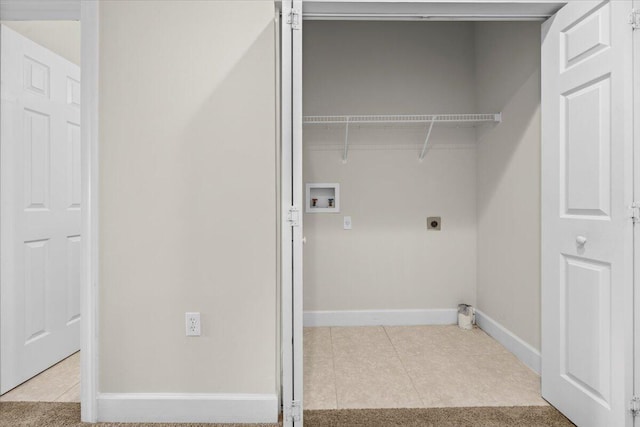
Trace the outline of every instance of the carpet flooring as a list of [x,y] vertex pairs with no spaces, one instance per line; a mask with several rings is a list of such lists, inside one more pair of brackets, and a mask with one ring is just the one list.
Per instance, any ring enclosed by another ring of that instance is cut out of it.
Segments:
[[399,409],[359,409],[337,410],[313,410],[304,412],[305,420],[305,427],[325,426],[338,427],[357,426],[380,427],[394,426],[429,427],[508,427],[520,426],[533,427],[556,427],[575,426],[571,422],[553,407],[529,406],[525,407],[481,407],[459,408],[421,408]]
[[[327,426],[332,427],[364,426],[373,427],[403,426],[440,427],[509,427],[517,426],[530,427],[555,427],[574,426],[571,422],[552,407],[529,406],[531,407],[495,407],[449,408],[385,409],[312,410],[304,411],[305,427]],[[92,425],[80,422],[80,407],[79,403],[35,402],[0,402],[0,427],[88,427]],[[144,427],[215,426],[212,424],[142,424],[98,423],[95,427]],[[257,427],[275,427],[279,424],[252,424]],[[228,427],[241,426],[237,424],[217,425]]]

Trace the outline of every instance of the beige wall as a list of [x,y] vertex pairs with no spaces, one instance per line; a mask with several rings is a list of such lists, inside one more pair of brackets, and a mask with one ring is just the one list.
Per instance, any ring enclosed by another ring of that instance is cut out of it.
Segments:
[[[475,168],[475,134],[472,129],[454,129],[436,126],[432,135],[433,148],[422,163],[417,159],[426,134],[426,126],[420,125],[403,129],[389,129],[379,126],[351,126],[349,159],[345,165],[341,161],[344,128],[305,127],[304,182],[338,182],[341,186],[341,212],[337,214],[305,214],[304,225],[307,242],[304,248],[304,310],[426,309],[453,308],[461,302],[475,304],[476,257]],[[312,21],[305,24],[304,55],[304,114],[415,114],[471,112],[475,110],[473,23],[359,22],[330,22]],[[442,216],[442,232],[426,231],[427,216]],[[344,215],[352,216],[353,230],[343,230]]]
[[[422,163],[416,162],[416,151],[387,149],[397,145],[407,147],[424,137],[424,129],[393,130],[351,127],[349,163],[340,163],[344,127],[305,127],[305,182],[339,182],[341,186],[341,214],[305,214],[305,310],[341,310],[439,308],[455,307],[458,302],[471,303],[537,349],[540,345],[540,53],[540,23],[369,23],[309,22],[305,28],[305,114],[452,112],[503,112],[503,122],[496,126],[485,126],[470,134],[466,130],[436,127],[433,136],[434,148]],[[442,215],[443,232],[435,233],[425,231],[425,216]],[[342,230],[343,215],[352,215],[353,231]],[[476,149],[464,148],[467,143],[475,144]]]
[[77,65],[80,65],[80,53],[81,29],[79,21],[0,21],[1,24],[6,25],[24,36],[56,53]]
[[[100,20],[100,191],[100,387],[102,392],[277,393],[277,317],[276,254],[277,231],[276,56],[273,2],[101,1]],[[339,23],[305,23],[305,114],[504,111],[504,124],[478,133],[479,149],[470,148],[476,133],[466,129],[435,129],[434,148],[420,164],[415,150],[367,150],[365,145],[411,145],[424,136],[424,129],[376,132],[352,131],[355,147],[344,165],[339,152],[326,149],[341,132],[305,132],[305,181],[342,182],[342,212],[337,215],[305,215],[305,233],[307,237],[305,275],[305,310],[455,307],[456,302],[477,302],[479,308],[535,347],[539,343],[539,24],[403,23],[409,31],[379,32],[372,23],[358,23],[356,45],[348,45]],[[203,337],[184,337],[184,311],[202,312]],[[426,232],[425,221],[427,215],[443,215],[443,232]],[[333,25],[313,46],[314,26]],[[352,215],[354,230],[342,231],[342,215]],[[359,64],[362,72],[349,73],[352,65]],[[386,49],[392,59],[379,54]]]
[[[100,5],[100,250],[100,392],[276,393],[276,306],[276,80],[274,4],[268,1],[102,1]],[[202,337],[185,338],[185,311],[201,311]]]
[[[339,161],[340,152],[308,149],[305,153],[305,182],[339,182],[341,186],[341,214],[305,214],[305,259],[304,310],[430,309],[451,308],[462,302],[475,304],[475,178],[475,151],[471,149],[453,149],[433,148],[422,162],[418,162],[415,150],[354,150],[349,155],[349,162],[345,165]],[[442,216],[442,232],[426,231],[426,216]],[[353,230],[343,230],[343,215],[352,216]]]
[[477,180],[478,184],[478,273],[477,304],[478,308],[535,348],[540,349],[540,23],[477,23],[475,35],[476,46],[477,100],[479,111],[503,111],[503,122],[494,128],[478,130]]

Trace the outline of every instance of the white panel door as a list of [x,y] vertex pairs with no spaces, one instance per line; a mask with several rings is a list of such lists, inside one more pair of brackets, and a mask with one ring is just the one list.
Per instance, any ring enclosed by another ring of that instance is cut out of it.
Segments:
[[79,67],[6,27],[1,26],[1,66],[0,210],[0,393],[4,393],[78,350],[80,339],[80,291],[81,257],[80,73]]
[[633,311],[633,226],[629,209],[632,199],[632,89],[631,46],[632,30],[627,21],[631,8],[630,1],[575,1],[569,3],[543,25],[542,38],[542,372],[542,395],[580,427],[631,426],[633,421],[628,407],[632,392],[633,364]]

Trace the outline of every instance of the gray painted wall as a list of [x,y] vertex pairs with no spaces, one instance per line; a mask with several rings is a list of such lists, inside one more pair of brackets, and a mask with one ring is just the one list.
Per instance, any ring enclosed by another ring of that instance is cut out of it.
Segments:
[[475,35],[476,47],[477,103],[480,110],[503,111],[503,123],[493,128],[478,131],[477,179],[478,249],[477,304],[478,308],[535,348],[540,350],[540,110],[540,24],[535,22],[499,23],[477,23]]
[[[305,127],[304,182],[339,182],[341,186],[341,214],[305,214],[306,237],[304,278],[305,310],[349,310],[454,308],[459,303],[475,304],[476,287],[475,136],[473,129],[454,129],[436,125],[432,134],[433,147],[422,162],[417,161],[426,133],[426,125],[419,125],[402,129],[379,126],[350,126],[350,150],[348,164],[340,162],[344,128]],[[307,115],[471,113],[475,111],[474,28],[473,23],[373,22],[334,22],[313,21],[305,23],[304,54],[304,108]],[[442,232],[426,231],[427,216],[442,216]],[[352,216],[353,230],[343,231],[344,215]],[[325,149],[337,145],[335,152]]]

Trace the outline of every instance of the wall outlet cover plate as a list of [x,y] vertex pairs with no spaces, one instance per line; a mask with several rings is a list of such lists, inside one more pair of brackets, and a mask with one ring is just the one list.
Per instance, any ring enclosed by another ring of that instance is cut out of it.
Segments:
[[200,312],[185,312],[185,316],[186,336],[201,336],[201,329]]
[[344,217],[343,226],[344,230],[351,230],[352,228],[352,221],[350,216],[346,216]]

